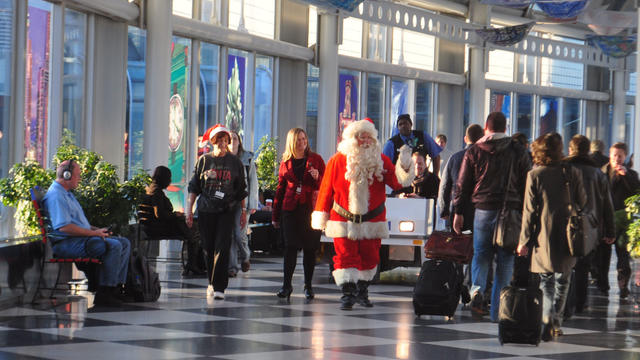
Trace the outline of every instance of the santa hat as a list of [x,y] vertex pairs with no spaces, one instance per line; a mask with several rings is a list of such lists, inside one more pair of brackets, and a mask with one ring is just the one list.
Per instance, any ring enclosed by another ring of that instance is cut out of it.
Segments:
[[370,134],[372,138],[376,139],[378,134],[378,133],[373,122],[370,118],[365,118],[365,119],[353,122],[346,127],[343,132],[342,138],[347,139],[352,139],[356,137],[356,135],[362,132],[365,132]]
[[208,141],[212,141],[212,143],[216,135],[222,132],[226,133],[229,137],[230,138],[231,137],[229,129],[224,126],[221,124],[216,124],[215,126],[210,128],[203,134],[202,139],[199,147],[203,147],[206,143]]

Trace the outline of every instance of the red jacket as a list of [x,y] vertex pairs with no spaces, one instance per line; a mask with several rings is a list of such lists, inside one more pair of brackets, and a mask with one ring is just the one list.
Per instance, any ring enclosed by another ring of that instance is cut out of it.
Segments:
[[[313,210],[313,193],[319,189],[325,169],[325,164],[321,156],[312,152],[308,152],[306,166],[301,184],[301,190],[300,194],[296,194],[296,189],[300,184],[294,173],[291,159],[281,163],[278,176],[278,183],[273,203],[272,221],[276,222],[280,222],[280,215],[281,211],[290,211],[295,209],[298,204],[307,204],[308,208]],[[312,168],[317,169],[319,173],[318,180],[314,179],[308,171]]]

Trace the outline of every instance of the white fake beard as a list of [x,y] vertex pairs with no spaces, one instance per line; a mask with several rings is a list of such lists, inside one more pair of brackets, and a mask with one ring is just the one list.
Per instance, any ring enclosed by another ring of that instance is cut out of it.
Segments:
[[345,139],[338,145],[338,151],[342,153],[346,156],[346,168],[345,179],[350,182],[349,191],[349,212],[356,214],[367,214],[369,205],[369,186],[374,182],[374,176],[379,181],[383,181],[383,163],[381,157],[381,148],[378,141],[366,148],[360,147],[355,139]]

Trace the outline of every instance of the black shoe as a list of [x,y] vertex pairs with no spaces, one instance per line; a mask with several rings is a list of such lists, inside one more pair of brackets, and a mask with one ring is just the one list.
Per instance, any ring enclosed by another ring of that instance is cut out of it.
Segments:
[[471,295],[470,295],[468,287],[465,285],[462,286],[461,295],[461,300],[464,305],[469,304],[471,301]]
[[122,305],[122,301],[113,295],[114,291],[113,287],[100,287],[96,293],[94,299],[94,304],[98,306],[117,307]]
[[478,291],[479,292],[476,292],[472,298],[470,306],[473,315],[481,317],[488,314],[488,313],[485,309],[485,303],[484,303],[482,294]]
[[357,285],[358,291],[356,297],[356,299],[357,303],[365,307],[373,307],[373,305],[369,299],[368,296],[368,290],[369,282],[365,281],[358,281]]
[[551,340],[553,335],[553,328],[550,322],[546,324],[544,324],[544,326],[542,330],[541,339],[542,341],[547,342]]
[[307,286],[305,285],[304,289],[304,293],[305,297],[307,300],[311,300],[315,298],[315,295],[312,286]]
[[292,289],[291,287],[287,288],[286,287],[282,287],[277,293],[276,295],[280,298],[286,298],[288,302],[289,301],[291,293],[292,293]]
[[356,302],[356,293],[357,291],[356,284],[352,283],[346,283],[342,285],[342,290],[343,294],[341,298],[341,303],[340,310],[351,310]]
[[629,289],[625,287],[620,290],[620,297],[621,299],[625,299],[630,295],[630,291]]

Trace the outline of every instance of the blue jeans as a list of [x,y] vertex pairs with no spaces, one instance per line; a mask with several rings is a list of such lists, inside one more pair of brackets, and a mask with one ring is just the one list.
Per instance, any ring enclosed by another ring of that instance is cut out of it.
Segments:
[[[247,227],[246,222],[244,227],[239,226],[242,214],[242,207],[237,205],[233,212],[234,219],[233,232],[230,247],[229,266],[229,270],[240,271],[240,267],[239,262],[243,262],[250,259],[250,250],[248,244]],[[248,223],[248,215],[246,219]]]
[[92,257],[101,258],[103,263],[99,272],[99,285],[112,287],[126,282],[127,271],[130,258],[130,243],[128,239],[120,237],[110,237],[103,239],[99,237],[70,237],[59,241],[52,246],[53,251],[56,256],[68,258],[73,257]]
[[540,288],[543,292],[543,296],[542,319],[544,324],[551,322],[554,328],[560,327],[562,323],[564,310],[568,294],[571,277],[571,271],[567,273],[546,273],[540,274]]
[[491,300],[491,320],[495,322],[498,318],[500,297],[500,292],[502,288],[508,285],[512,277],[514,260],[514,254],[493,245],[493,234],[498,214],[498,210],[488,210],[476,209],[475,214],[473,228],[474,254],[471,267],[472,273],[472,282],[471,293],[472,295],[479,291],[482,295],[485,291],[489,266],[493,259],[495,253],[497,256],[496,267],[494,272],[494,276]]

